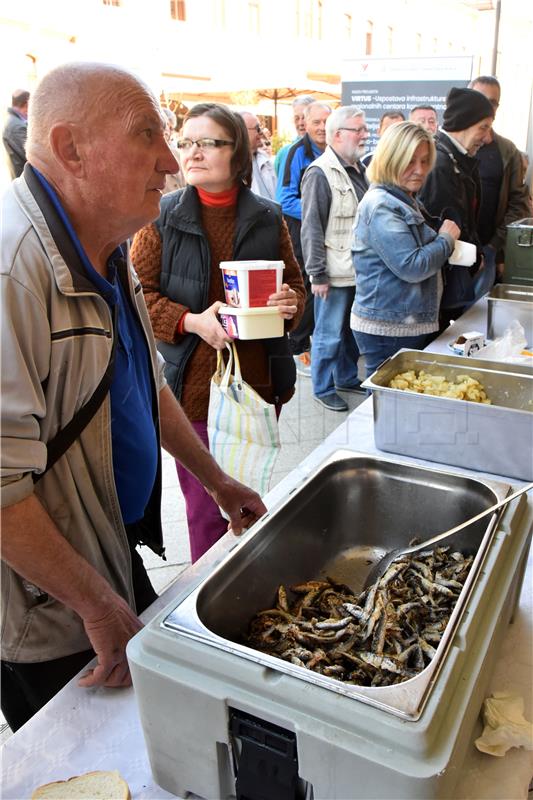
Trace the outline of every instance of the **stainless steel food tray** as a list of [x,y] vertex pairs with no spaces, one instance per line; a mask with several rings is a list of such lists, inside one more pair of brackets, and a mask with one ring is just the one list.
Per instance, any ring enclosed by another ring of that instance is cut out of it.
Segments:
[[[525,480],[533,480],[533,371],[531,367],[458,356],[402,349],[379,367],[362,386],[372,390],[375,444],[380,450]],[[465,373],[483,383],[492,405],[420,394],[389,388],[388,384],[394,376],[407,370],[424,371],[451,379]]]
[[488,306],[487,325],[487,339],[493,339],[502,336],[513,320],[518,320],[524,329],[528,346],[533,347],[533,286],[509,284],[498,284],[490,291],[487,297]]
[[390,549],[406,545],[415,534],[424,538],[453,526],[484,509],[506,495],[509,486],[347,451],[339,451],[328,458],[276,512],[259,523],[253,536],[240,544],[216,570],[163,620],[162,627],[272,669],[285,673],[408,719],[418,719],[443,662],[490,543],[497,517],[480,521],[453,539],[453,547],[476,557],[473,566],[433,660],[419,675],[399,685],[388,687],[361,687],[349,685],[252,649],[244,643],[250,620],[255,613],[271,606],[279,583],[289,585],[330,574],[359,591],[372,563]]

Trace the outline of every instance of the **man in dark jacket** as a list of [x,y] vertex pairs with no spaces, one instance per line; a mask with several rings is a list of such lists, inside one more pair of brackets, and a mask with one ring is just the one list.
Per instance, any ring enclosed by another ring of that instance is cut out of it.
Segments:
[[12,96],[12,106],[8,108],[7,112],[8,116],[3,132],[2,137],[3,143],[9,158],[8,163],[10,169],[11,177],[14,178],[21,176],[26,160],[25,147],[27,132],[27,123],[29,92],[24,90],[16,90]]
[[483,268],[482,250],[477,228],[481,194],[478,162],[475,156],[480,147],[488,141],[494,116],[494,108],[484,95],[471,89],[454,87],[449,92],[442,126],[436,136],[437,161],[434,168],[429,174],[419,196],[429,213],[437,217],[452,219],[461,229],[461,240],[475,244],[477,249],[477,259],[473,268],[446,266],[444,270],[445,285],[441,305],[441,327],[445,327],[450,320],[458,318],[465,308],[474,301],[474,276],[478,270]]
[[[503,272],[504,251],[508,224],[530,216],[527,188],[522,180],[521,154],[513,142],[498,134],[492,129],[489,142],[480,148],[476,156],[478,161],[482,188],[482,197],[479,216],[478,231],[485,260],[485,268],[480,276],[482,280],[476,288],[476,296],[480,296],[490,289],[494,283],[498,264]],[[470,88],[482,93],[493,106],[495,114],[500,102],[501,88],[498,80],[492,76],[479,76],[470,83]]]

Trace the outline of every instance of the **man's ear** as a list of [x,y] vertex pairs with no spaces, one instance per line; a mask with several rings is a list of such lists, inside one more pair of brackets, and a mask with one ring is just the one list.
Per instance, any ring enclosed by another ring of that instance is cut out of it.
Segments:
[[50,148],[55,158],[64,169],[77,177],[81,176],[84,166],[81,156],[80,140],[76,126],[66,123],[59,123],[50,128],[49,140]]

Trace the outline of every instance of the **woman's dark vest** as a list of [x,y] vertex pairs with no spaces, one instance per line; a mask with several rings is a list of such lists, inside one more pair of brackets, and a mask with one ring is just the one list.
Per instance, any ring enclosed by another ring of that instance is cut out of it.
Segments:
[[[201,207],[197,192],[192,186],[163,197],[160,216],[156,223],[162,242],[160,292],[173,301],[185,306],[193,313],[200,313],[208,307],[209,286],[211,267],[211,257],[208,243],[201,224]],[[281,208],[276,203],[256,195],[243,187],[238,196],[236,226],[232,260],[280,260]],[[157,346],[165,360],[165,376],[171,389],[177,398],[181,397],[185,367],[200,339],[193,333],[179,337],[178,343],[170,344],[158,341]],[[280,338],[263,340],[270,364],[274,394],[282,398],[294,387],[296,376],[294,361],[289,353],[288,340],[286,335]]]

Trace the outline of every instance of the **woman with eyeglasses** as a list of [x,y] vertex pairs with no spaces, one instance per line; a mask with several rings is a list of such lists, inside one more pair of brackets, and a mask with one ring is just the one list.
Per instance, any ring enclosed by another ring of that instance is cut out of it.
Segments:
[[[285,265],[282,290],[270,296],[269,305],[277,306],[288,331],[299,321],[304,307],[305,290],[288,231],[278,204],[251,193],[251,155],[247,130],[242,118],[222,104],[204,103],[195,106],[187,113],[177,145],[187,187],[162,198],[160,219],[138,232],[132,246],[132,257],[141,281],[159,349],[166,361],[165,372],[168,382],[200,437],[208,448],[207,421],[211,377],[216,370],[217,354],[230,340],[216,313],[225,300],[220,262],[251,259],[282,260]],[[266,401],[275,405],[277,412],[294,394],[295,370],[286,335],[278,339],[239,341],[238,350],[243,376]],[[227,524],[212,498],[190,473],[177,463],[178,478],[185,498],[192,562],[196,560],[226,532]]]
[[423,349],[439,328],[439,309],[443,288],[441,272],[453,249],[461,231],[453,221],[445,219],[442,223],[428,214],[416,197],[437,158],[432,134],[420,126],[410,122],[399,122],[389,127],[380,139],[367,173],[371,185],[358,207],[354,225],[353,255],[357,287],[351,315],[351,327],[360,353],[364,356],[368,378],[385,359],[393,355],[400,348]]

